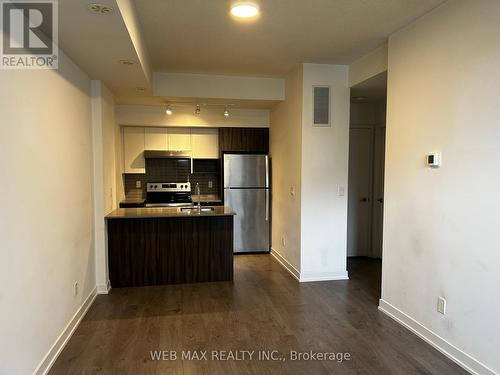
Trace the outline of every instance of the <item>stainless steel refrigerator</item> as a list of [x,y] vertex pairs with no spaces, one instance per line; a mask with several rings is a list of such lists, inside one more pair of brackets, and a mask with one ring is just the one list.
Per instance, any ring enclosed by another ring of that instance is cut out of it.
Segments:
[[270,252],[270,194],[269,171],[269,159],[267,155],[241,154],[224,154],[224,205],[232,208],[236,213],[234,220],[234,253],[260,252]]

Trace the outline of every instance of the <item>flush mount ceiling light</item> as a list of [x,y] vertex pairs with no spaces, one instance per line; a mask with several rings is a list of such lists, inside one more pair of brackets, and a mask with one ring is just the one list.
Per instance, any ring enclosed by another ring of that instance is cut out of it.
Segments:
[[113,8],[109,6],[102,4],[96,3],[92,3],[88,5],[88,7],[89,11],[95,14],[102,15],[107,15],[113,12]]
[[235,17],[243,19],[248,19],[257,17],[259,13],[259,9],[258,5],[252,2],[235,2],[231,7],[231,14]]
[[173,111],[170,105],[168,105],[165,112],[167,114],[165,115],[171,116],[173,113]]

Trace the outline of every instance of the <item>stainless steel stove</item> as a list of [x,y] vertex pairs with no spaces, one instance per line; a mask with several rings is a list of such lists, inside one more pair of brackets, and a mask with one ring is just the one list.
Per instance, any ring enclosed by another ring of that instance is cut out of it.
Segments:
[[149,182],[147,185],[145,207],[187,207],[192,206],[191,187],[189,182],[180,183],[158,182]]

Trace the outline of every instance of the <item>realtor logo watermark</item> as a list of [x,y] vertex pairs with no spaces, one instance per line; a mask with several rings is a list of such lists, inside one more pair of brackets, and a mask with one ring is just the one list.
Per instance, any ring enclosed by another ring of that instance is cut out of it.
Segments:
[[58,69],[58,5],[57,0],[33,0],[29,1],[19,0],[0,0],[0,19],[2,32],[0,58],[0,68],[5,69]]

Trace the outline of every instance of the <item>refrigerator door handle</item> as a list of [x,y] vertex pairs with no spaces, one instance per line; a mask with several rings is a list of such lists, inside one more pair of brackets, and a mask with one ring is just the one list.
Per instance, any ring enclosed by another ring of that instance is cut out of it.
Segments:
[[269,188],[269,164],[268,155],[266,155],[265,158],[265,174],[266,172],[265,179],[265,187],[268,188]]
[[269,221],[269,189],[266,189],[265,198],[265,220],[268,221]]

